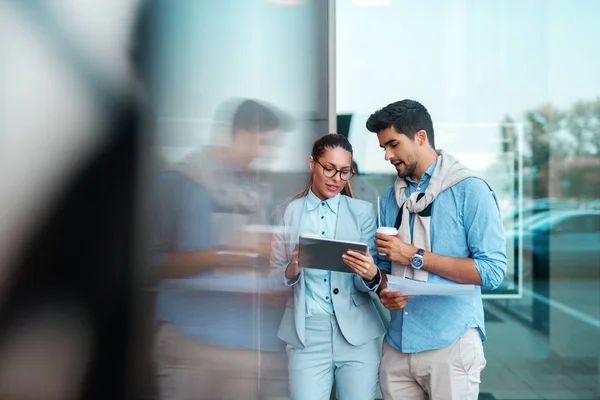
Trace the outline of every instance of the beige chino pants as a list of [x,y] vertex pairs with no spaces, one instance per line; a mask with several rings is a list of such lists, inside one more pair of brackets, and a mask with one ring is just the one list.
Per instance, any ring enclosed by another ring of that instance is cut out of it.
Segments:
[[478,328],[471,328],[455,342],[441,349],[426,351],[418,353],[402,353],[390,346],[384,338],[382,362],[380,368],[380,385],[384,400],[477,400],[479,392],[480,374],[486,364],[481,340]]

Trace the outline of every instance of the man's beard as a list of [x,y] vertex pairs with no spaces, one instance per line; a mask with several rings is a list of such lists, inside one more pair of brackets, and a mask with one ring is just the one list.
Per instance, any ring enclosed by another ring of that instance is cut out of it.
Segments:
[[416,170],[417,166],[417,162],[416,161],[409,164],[404,163],[405,167],[404,171],[397,170],[397,176],[400,178],[404,178],[412,176]]

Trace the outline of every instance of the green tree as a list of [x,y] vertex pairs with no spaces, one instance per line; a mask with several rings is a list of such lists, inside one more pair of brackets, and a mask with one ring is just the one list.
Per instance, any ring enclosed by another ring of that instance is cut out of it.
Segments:
[[571,135],[572,143],[568,156],[591,156],[596,157],[600,156],[600,99],[588,102],[580,101],[573,105],[567,114],[565,122],[565,130]]
[[[523,139],[526,147],[523,155],[524,166],[531,167],[533,171],[539,171],[548,164],[551,158],[560,159],[582,156],[589,157],[600,157],[600,98],[592,101],[580,101],[576,103],[566,111],[562,111],[553,106],[548,104],[524,113]],[[515,119],[510,116],[504,116],[501,132],[501,136],[503,140],[502,147],[503,152],[509,152],[517,147],[517,137],[511,129]],[[534,179],[533,197],[545,197],[549,194],[543,192],[543,188],[549,185],[539,185],[539,179]],[[564,174],[563,179],[575,179],[576,174]]]

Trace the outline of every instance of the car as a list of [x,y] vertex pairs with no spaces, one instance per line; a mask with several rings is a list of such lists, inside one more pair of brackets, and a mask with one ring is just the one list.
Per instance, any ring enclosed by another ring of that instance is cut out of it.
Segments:
[[577,208],[576,203],[559,199],[542,198],[544,199],[539,199],[528,205],[516,210],[512,210],[505,214],[506,215],[503,219],[503,224],[505,229],[509,230],[513,227],[518,225],[519,215],[523,221],[540,214],[544,214],[550,211],[561,210],[571,210]]
[[[541,212],[529,218],[522,220],[522,245],[524,264],[524,275],[532,274],[532,279],[545,279],[563,277],[600,277],[600,210],[579,210],[561,210]],[[519,249],[519,230],[515,229],[512,233],[515,249]],[[526,269],[527,260],[531,260],[531,272]]]

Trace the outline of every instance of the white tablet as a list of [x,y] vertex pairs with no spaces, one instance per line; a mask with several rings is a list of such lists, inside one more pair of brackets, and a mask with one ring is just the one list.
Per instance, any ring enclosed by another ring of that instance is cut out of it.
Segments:
[[368,246],[366,243],[346,241],[341,240],[321,238],[314,235],[301,235],[299,238],[299,266],[303,268],[309,268],[325,270],[348,273],[355,273],[352,269],[343,262],[342,255],[349,250],[355,250],[366,254],[368,250]]

